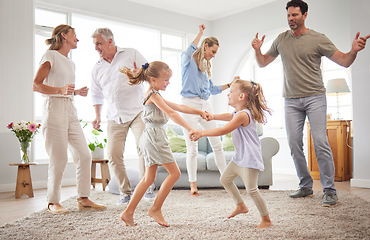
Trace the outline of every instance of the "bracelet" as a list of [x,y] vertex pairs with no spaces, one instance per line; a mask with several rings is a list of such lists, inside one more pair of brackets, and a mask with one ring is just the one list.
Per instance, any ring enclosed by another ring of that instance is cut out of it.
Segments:
[[230,88],[230,84],[227,84],[228,88]]

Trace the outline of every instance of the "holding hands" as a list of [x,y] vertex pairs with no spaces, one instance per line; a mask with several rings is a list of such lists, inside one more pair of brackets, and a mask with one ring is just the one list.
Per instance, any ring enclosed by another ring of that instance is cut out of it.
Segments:
[[213,120],[214,116],[213,118],[213,115],[206,111],[204,111],[203,114],[199,115],[205,120],[208,121]]
[[[196,141],[200,138],[202,137],[202,133],[201,135],[202,130],[195,130],[193,129],[189,131],[189,136],[190,140],[195,141]],[[210,113],[206,111],[205,110],[201,116],[204,120],[209,121],[213,120],[215,116]]]
[[191,130],[189,133],[189,137],[192,141],[196,141],[200,138],[202,137],[202,130]]

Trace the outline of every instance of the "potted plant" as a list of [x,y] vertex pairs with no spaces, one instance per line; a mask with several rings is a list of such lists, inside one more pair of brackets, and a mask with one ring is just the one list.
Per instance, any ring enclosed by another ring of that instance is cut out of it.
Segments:
[[[101,140],[101,136],[100,136],[103,131],[101,129],[97,130],[93,129],[91,131],[92,134],[90,138],[88,138],[89,144],[88,142],[88,146],[91,151],[92,159],[104,159],[104,147],[106,146],[107,140],[106,138],[102,139]],[[85,129],[85,127],[89,124],[85,123],[82,128]],[[80,123],[82,123],[82,119],[79,119]]]
[[92,136],[91,140],[89,140],[88,148],[92,151],[92,158],[95,159],[104,159],[104,148],[107,142],[107,140],[105,137],[101,142],[101,138],[99,137],[101,132],[103,132],[101,129],[97,130],[93,129],[92,132]]

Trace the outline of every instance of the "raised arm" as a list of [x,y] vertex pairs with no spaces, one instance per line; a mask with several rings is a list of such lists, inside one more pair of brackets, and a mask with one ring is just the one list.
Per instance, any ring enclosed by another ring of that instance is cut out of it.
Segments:
[[265,35],[263,35],[262,39],[259,39],[258,36],[258,32],[252,42],[252,46],[255,51],[256,59],[259,66],[260,67],[264,67],[266,66],[276,59],[276,57],[273,57],[267,54],[262,54],[260,49],[264,41],[265,37]]
[[344,53],[338,50],[328,58],[331,60],[344,67],[349,67],[354,61],[356,59],[357,53],[365,48],[367,39],[370,38],[370,34],[364,37],[360,37],[360,33],[358,32],[355,37],[353,41],[351,50],[347,53]]
[[202,35],[203,35],[205,29],[205,25],[204,24],[200,24],[202,25],[199,25],[199,32],[195,39],[194,38],[193,43],[197,46],[200,40]]

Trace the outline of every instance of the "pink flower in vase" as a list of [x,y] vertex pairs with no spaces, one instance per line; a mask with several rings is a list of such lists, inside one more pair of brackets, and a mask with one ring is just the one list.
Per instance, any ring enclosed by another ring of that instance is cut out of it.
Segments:
[[6,127],[9,129],[11,129],[13,125],[13,122],[12,122]]
[[28,129],[32,132],[35,132],[37,129],[37,124],[33,123],[31,123],[28,125]]

